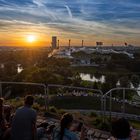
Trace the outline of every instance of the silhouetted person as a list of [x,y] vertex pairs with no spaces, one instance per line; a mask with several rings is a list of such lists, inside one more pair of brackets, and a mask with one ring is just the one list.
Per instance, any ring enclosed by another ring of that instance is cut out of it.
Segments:
[[4,102],[4,99],[2,98],[0,98],[0,137],[1,139],[3,135],[5,130],[6,130],[6,122],[4,116],[4,104],[3,106]]
[[13,119],[12,125],[11,136],[12,140],[35,140],[37,138],[36,133],[36,119],[37,115],[35,110],[30,107],[33,105],[34,100],[33,96],[29,95],[27,97],[26,95],[24,102],[24,106],[17,109],[17,110]]
[[11,117],[12,107],[9,105],[4,105],[4,115],[7,122],[10,123],[11,119],[10,121]]
[[130,127],[129,123],[126,119],[122,118],[121,119],[117,119],[119,120],[113,122],[112,125],[112,133],[113,137],[117,139],[118,140],[130,140]]

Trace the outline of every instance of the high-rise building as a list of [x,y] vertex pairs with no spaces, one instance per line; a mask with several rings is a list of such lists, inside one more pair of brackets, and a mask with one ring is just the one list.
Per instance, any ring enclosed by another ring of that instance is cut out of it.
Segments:
[[52,48],[55,49],[57,48],[57,37],[56,36],[52,36]]
[[103,42],[96,42],[96,46],[99,47],[103,46]]

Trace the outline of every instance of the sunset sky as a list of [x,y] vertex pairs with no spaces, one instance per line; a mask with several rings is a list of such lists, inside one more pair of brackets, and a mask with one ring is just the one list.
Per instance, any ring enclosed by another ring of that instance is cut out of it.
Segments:
[[[84,39],[86,45],[95,45],[95,41],[103,41],[105,45],[112,45],[110,44],[118,45],[122,45],[126,42],[135,45],[140,45],[140,0],[0,0],[0,46],[50,46],[51,42],[51,36],[55,35],[59,37],[61,45],[68,45],[68,39],[71,39],[73,45],[81,45],[81,40]],[[35,37],[34,41],[30,41],[28,37],[33,36]]]

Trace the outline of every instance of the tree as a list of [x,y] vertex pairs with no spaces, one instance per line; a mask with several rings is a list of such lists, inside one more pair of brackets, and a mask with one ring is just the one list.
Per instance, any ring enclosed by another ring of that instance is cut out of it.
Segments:
[[120,85],[121,87],[130,88],[130,81],[128,77],[129,76],[126,76],[122,77],[119,79],[120,83]]
[[115,88],[116,86],[117,80],[118,82],[118,76],[115,74],[108,74],[107,76],[106,74],[105,81],[106,83],[110,85],[111,88]]
[[134,87],[137,88],[138,88],[138,87],[140,83],[140,79],[138,75],[132,75],[131,77],[131,81]]

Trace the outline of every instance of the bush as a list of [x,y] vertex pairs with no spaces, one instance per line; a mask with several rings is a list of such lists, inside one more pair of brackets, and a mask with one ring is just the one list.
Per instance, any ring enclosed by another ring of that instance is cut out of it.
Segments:
[[66,113],[67,112],[62,109],[61,109],[57,112],[61,115],[62,115]]
[[40,105],[38,103],[34,103],[33,108],[38,111],[40,110]]
[[21,97],[20,99],[16,100],[18,99],[14,99],[8,100],[7,99],[6,104],[9,104],[15,108],[13,109],[16,109],[22,106],[23,106],[24,102],[23,104],[23,99]]
[[101,117],[97,117],[95,121],[93,122],[93,126],[94,124],[96,128],[104,131],[110,131],[110,126],[111,128],[108,118],[104,123]]
[[111,127],[109,122],[102,122],[104,123],[101,122],[98,126],[97,124],[97,128],[104,131],[110,131]]
[[89,116],[92,117],[97,117],[98,116],[95,112],[91,112]]
[[49,111],[53,113],[57,113],[57,108],[53,106],[51,106],[50,108],[49,106]]
[[41,97],[38,97],[36,100],[36,101],[39,105],[44,106],[45,104],[45,99]]

